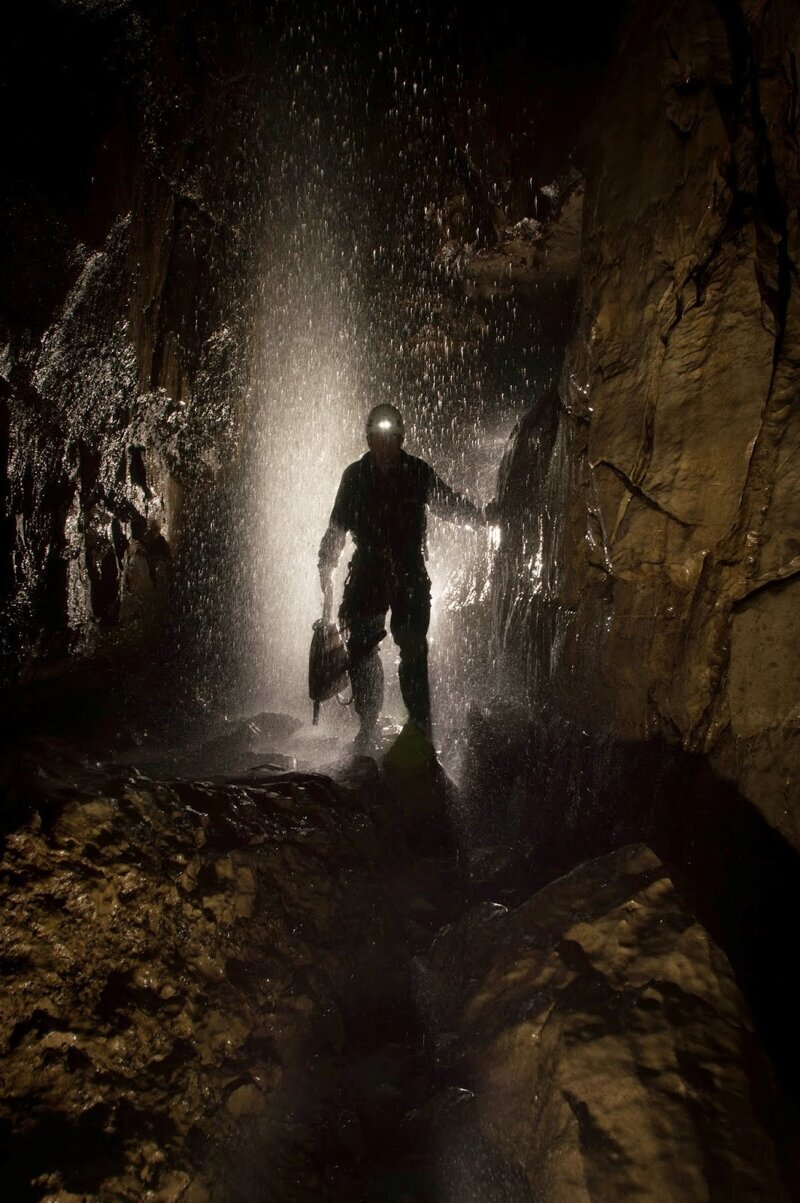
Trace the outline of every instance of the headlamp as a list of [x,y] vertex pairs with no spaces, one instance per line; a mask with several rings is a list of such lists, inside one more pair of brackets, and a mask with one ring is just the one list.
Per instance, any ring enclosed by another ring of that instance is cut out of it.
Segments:
[[372,408],[367,417],[366,426],[367,435],[371,432],[385,436],[394,435],[403,436],[404,430],[402,415],[396,407],[388,403],[382,403]]

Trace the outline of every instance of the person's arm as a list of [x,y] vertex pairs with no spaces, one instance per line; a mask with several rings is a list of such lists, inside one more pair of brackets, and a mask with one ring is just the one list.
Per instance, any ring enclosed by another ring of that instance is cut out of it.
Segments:
[[332,514],[329,525],[324,534],[319,548],[318,563],[320,577],[331,577],[336,568],[346,539],[346,527],[338,523]]
[[333,576],[344,546],[349,525],[349,508],[350,492],[347,471],[341,480],[328,525],[320,544],[318,556],[318,567],[324,602],[323,617],[329,620],[332,609],[333,593]]
[[428,492],[428,502],[432,510],[443,518],[476,526],[483,526],[487,523],[482,509],[446,484],[433,469],[429,467]]

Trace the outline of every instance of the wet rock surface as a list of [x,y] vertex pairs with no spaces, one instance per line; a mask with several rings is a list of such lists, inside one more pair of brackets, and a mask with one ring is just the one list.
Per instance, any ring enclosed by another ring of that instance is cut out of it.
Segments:
[[719,775],[734,782],[788,840],[798,845],[797,659],[794,655],[797,576],[797,362],[798,195],[796,74],[797,10],[791,3],[716,6],[697,0],[632,8],[597,116],[594,159],[587,169],[578,320],[557,394],[542,397],[516,430],[501,476],[506,519],[496,581],[497,632],[508,653],[510,677],[524,664],[536,707],[550,698],[590,732],[631,740],[660,736],[708,757]]
[[[224,1203],[318,1199],[408,1201],[654,1198],[790,1198],[792,1123],[724,954],[682,899],[660,862],[643,844],[613,852],[531,893],[557,862],[547,841],[511,839],[507,814],[485,815],[467,839],[459,819],[463,800],[414,729],[391,742],[379,768],[371,758],[340,758],[330,772],[255,767],[222,775],[160,778],[129,766],[104,766],[51,737],[25,743],[4,775],[0,1032],[4,1087],[0,1107],[4,1184],[14,1203],[107,1203],[123,1199]],[[283,732],[291,747],[303,745],[286,716],[261,714],[239,725]],[[502,743],[512,771],[519,734],[509,727]],[[483,755],[489,740],[489,719],[483,717]]]
[[544,185],[544,195],[549,201],[547,214],[542,213],[542,220],[526,216],[513,223],[501,208],[493,224],[494,239],[488,245],[460,244],[452,240],[445,242],[437,254],[437,262],[446,267],[462,284],[468,296],[492,296],[517,294],[535,295],[544,284],[551,289],[575,280],[579,272],[584,192],[584,180],[574,174]]
[[[786,982],[784,948],[792,942],[800,906],[800,864],[797,851],[769,823],[750,800],[716,776],[702,755],[688,755],[665,741],[621,741],[608,734],[603,738],[553,707],[536,715],[501,699],[470,711],[468,748],[459,800],[459,820],[470,837],[465,869],[471,896],[515,905],[582,862],[606,855],[627,844],[645,842],[663,860],[688,905],[729,958],[786,1091],[794,1097],[800,1059],[796,1017],[798,995]],[[490,886],[479,879],[502,864],[502,870]],[[503,865],[502,847],[514,850]]]
[[[6,161],[0,208],[8,235],[0,302],[0,457],[5,473],[0,560],[4,598],[0,674],[4,680],[32,660],[138,647],[163,633],[181,525],[234,450],[247,362],[247,321],[255,253],[250,235],[259,205],[241,206],[241,192],[258,160],[259,110],[251,85],[256,41],[245,36],[247,5],[225,29],[201,3],[191,23],[182,10],[104,3],[39,6],[13,13],[7,33],[9,61],[1,90]],[[38,63],[39,86],[32,91],[28,68]]]
[[[351,1197],[345,1180],[364,1157],[356,1091],[340,1059],[352,1015],[366,1028],[380,1005],[386,1032],[403,1039],[404,941],[375,874],[382,857],[378,828],[389,818],[374,802],[375,768],[366,761],[359,778],[337,785],[319,774],[280,778],[252,773],[246,785],[212,781],[153,781],[134,771],[92,771],[37,748],[12,788],[18,805],[29,817],[6,835],[2,867],[2,999],[4,1188],[14,1200],[226,1199]],[[349,1152],[350,1169],[328,1158],[340,1145]]]
[[792,1193],[782,1178],[774,1139],[777,1097],[766,1062],[756,1048],[747,1011],[726,958],[684,906],[662,865],[648,848],[638,844],[581,866],[513,911],[483,903],[439,935],[420,968],[418,991],[430,1023],[441,1086],[425,1112],[435,1137],[431,1149],[438,1199],[571,1200],[623,1199],[789,1199]]

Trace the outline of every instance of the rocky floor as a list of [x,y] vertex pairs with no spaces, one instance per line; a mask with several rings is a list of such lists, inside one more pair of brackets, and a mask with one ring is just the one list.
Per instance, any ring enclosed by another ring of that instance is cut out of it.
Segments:
[[[435,1117],[440,1168],[452,1184],[437,1197],[451,1199],[622,1200],[786,1199],[790,1194],[782,1178],[774,1135],[779,1108],[776,1089],[727,959],[681,901],[664,867],[649,849],[639,844],[584,864],[510,912],[489,902],[471,910],[438,937],[423,965],[424,992],[429,1001],[427,1025],[432,1033],[443,1084],[428,1105]],[[447,1105],[457,1090],[458,1109]],[[497,1194],[490,1183],[504,1183]]]
[[22,1203],[179,1203],[281,1203],[309,1199],[399,1203],[514,1203],[518,1200],[780,1200],[798,1196],[786,1154],[791,1122],[726,957],[688,908],[663,865],[641,844],[592,860],[528,897],[516,877],[510,891],[502,848],[467,848],[454,837],[460,801],[428,747],[404,733],[381,761],[342,756],[325,771],[311,769],[304,734],[263,715],[192,752],[199,768],[99,763],[52,738],[23,744],[5,777],[0,1018],[4,1094],[0,1103],[4,1197]]

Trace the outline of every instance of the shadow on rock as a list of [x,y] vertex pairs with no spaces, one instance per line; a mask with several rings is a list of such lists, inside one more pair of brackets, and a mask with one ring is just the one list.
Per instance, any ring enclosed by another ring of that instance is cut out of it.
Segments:
[[[513,905],[581,863],[640,840],[649,844],[668,868],[678,888],[731,961],[785,1089],[796,1098],[800,1052],[796,1029],[797,993],[786,984],[785,951],[792,944],[800,910],[800,857],[737,789],[714,775],[705,761],[659,739],[642,742],[603,741],[560,716],[531,718],[488,709],[471,715],[471,742],[462,807],[477,814],[472,854],[479,877],[502,869],[502,900]],[[488,838],[515,851],[513,873],[505,860],[483,865],[480,846]]]
[[408,722],[384,757],[382,764],[384,777],[390,789],[398,817],[411,849],[448,852],[454,849],[455,843],[452,820],[455,797],[455,787],[438,761],[433,745],[416,724]]

